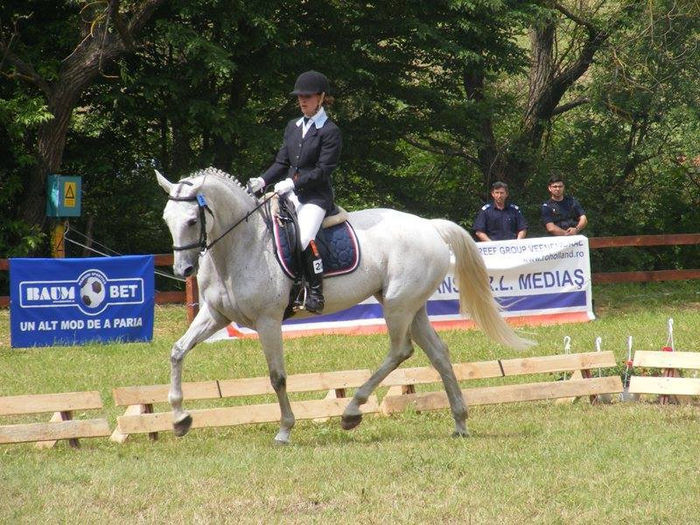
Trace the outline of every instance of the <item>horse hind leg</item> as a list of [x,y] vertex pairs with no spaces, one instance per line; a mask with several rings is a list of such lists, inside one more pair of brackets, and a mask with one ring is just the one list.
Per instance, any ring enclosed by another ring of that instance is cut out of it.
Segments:
[[451,410],[455,423],[455,431],[453,435],[460,437],[468,436],[466,421],[468,414],[468,410],[450,360],[447,347],[434,330],[429,321],[425,306],[416,313],[411,325],[411,332],[412,338],[425,352],[433,366],[440,374],[449,402]]
[[361,405],[367,402],[368,398],[376,388],[388,375],[413,354],[413,349],[409,335],[409,315],[401,314],[387,314],[385,305],[385,316],[390,338],[390,351],[380,366],[368,380],[359,388],[346,408],[341,418],[342,429],[349,430],[359,425],[362,419]]

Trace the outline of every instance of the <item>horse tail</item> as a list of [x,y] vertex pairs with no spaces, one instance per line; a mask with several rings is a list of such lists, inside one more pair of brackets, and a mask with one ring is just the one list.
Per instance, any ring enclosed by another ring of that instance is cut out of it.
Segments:
[[465,230],[453,222],[440,219],[432,219],[432,223],[444,241],[450,246],[455,257],[455,276],[459,290],[460,302],[460,312],[474,320],[477,324],[490,338],[507,346],[521,350],[528,348],[536,343],[530,340],[519,337],[507,323],[501,315],[502,309],[493,297],[485,264],[475,242]]

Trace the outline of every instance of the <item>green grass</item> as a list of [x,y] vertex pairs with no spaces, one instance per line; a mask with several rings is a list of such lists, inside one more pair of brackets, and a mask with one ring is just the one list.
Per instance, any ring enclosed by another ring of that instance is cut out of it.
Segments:
[[[59,443],[54,449],[38,450],[31,445],[0,446],[0,523],[164,523],[388,523],[399,522],[452,523],[696,523],[700,515],[700,409],[697,405],[661,406],[650,401],[593,406],[584,401],[565,406],[547,402],[475,407],[470,412],[470,439],[451,439],[452,421],[447,411],[367,417],[352,433],[340,430],[337,418],[323,423],[298,421],[289,447],[273,447],[276,424],[194,430],[182,440],[164,432],[156,442],[134,435],[122,446],[105,439],[83,439],[80,451]],[[444,331],[454,362],[561,353],[563,336],[570,335],[574,352],[594,350],[595,336],[603,338],[603,349],[613,351],[621,362],[626,356],[627,335],[633,335],[635,349],[658,349],[666,343],[667,319],[674,317],[676,349],[700,351],[700,281],[674,283],[600,286],[594,289],[596,322],[521,329],[541,344],[523,354],[491,344],[479,331]],[[123,385],[167,383],[170,345],[186,328],[184,307],[157,307],[156,332],[153,343],[54,348],[9,349],[9,312],[0,310],[0,395],[97,389],[102,393],[106,416],[113,427],[121,410],[113,406],[111,388]],[[286,342],[288,374],[376,367],[388,347],[385,336],[353,337],[332,336],[294,339]],[[185,381],[267,375],[257,341],[235,341],[200,345],[185,360]],[[419,350],[405,366],[424,366],[428,361]]]

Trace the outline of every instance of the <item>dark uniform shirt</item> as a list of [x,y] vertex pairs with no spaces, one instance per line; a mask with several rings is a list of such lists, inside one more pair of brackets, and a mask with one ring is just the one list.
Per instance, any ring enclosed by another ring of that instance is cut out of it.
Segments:
[[479,212],[473,225],[474,230],[486,233],[491,240],[503,240],[516,239],[518,232],[527,229],[527,223],[518,206],[511,204],[507,204],[503,210],[498,209],[492,202],[483,206]]
[[557,226],[565,230],[571,227],[576,227],[581,215],[585,215],[585,211],[577,200],[570,196],[564,196],[563,201],[555,201],[551,198],[541,205],[541,217],[543,226],[551,222]]
[[341,131],[331,120],[326,118],[324,112],[322,118],[313,117],[314,122],[304,136],[301,118],[289,121],[285,129],[283,142],[272,165],[262,176],[267,185],[289,177],[294,181],[296,195],[301,203],[313,203],[325,209],[328,215],[335,211],[334,197],[331,174],[337,165],[342,145]]

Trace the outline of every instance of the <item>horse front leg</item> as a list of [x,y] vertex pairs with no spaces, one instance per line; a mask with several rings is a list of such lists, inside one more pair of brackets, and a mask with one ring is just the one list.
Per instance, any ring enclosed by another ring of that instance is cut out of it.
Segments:
[[173,411],[173,426],[174,434],[178,437],[184,436],[189,430],[192,424],[192,417],[183,407],[182,376],[182,364],[185,357],[190,350],[199,343],[205,340],[218,330],[230,322],[218,313],[212,310],[204,303],[202,307],[183,336],[172,345],[170,361],[171,365],[171,378],[168,399]]
[[192,418],[190,414],[183,409],[183,395],[181,383],[182,369],[182,362],[185,356],[191,348],[180,346],[183,338],[174,343],[171,352],[170,360],[171,364],[171,373],[170,388],[168,398],[170,404],[173,410],[173,426],[174,434],[178,437],[184,436],[190,429],[192,422]]
[[275,439],[276,444],[289,444],[291,431],[295,423],[295,419],[287,393],[286,386],[286,375],[284,361],[281,322],[273,318],[268,319],[257,319],[256,327],[268,367],[271,384],[277,396],[281,414],[280,427]]

